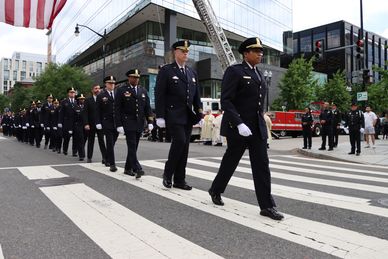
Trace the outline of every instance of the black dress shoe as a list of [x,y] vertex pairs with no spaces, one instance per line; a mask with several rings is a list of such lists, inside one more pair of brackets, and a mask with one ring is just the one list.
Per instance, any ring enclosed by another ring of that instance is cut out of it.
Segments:
[[284,218],[284,216],[274,208],[268,208],[264,209],[260,211],[260,215],[268,217],[275,220],[280,220]]
[[74,153],[72,155],[73,157],[77,157],[78,155]]
[[111,166],[110,163],[105,163],[106,168],[107,167],[110,167]]
[[84,161],[84,158],[79,158],[79,161]]
[[322,147],[317,150],[325,150],[327,149]]
[[136,172],[135,170],[136,176],[135,178],[138,179],[142,177],[140,176],[142,176],[146,173],[142,170],[137,170]]
[[61,151],[59,150],[56,152],[59,154],[61,154]]
[[347,154],[351,155],[356,153],[355,152],[350,152]]
[[135,173],[130,170],[126,170],[125,169],[124,174],[131,176],[135,176]]
[[215,205],[223,206],[224,204],[224,203],[221,197],[221,194],[214,193],[210,188],[208,192],[211,197],[212,201]]
[[176,188],[184,190],[190,190],[193,188],[190,186],[186,184],[188,183],[175,183],[174,182],[173,187]]
[[114,165],[112,165],[112,167],[111,165],[109,170],[112,172],[116,172],[117,171],[117,167]]
[[333,148],[329,148],[328,151],[333,151]]
[[163,178],[163,182],[162,182],[164,187],[169,188],[173,187],[172,186],[172,184],[171,180],[169,180],[165,178]]
[[302,149],[307,149],[307,147],[302,147]]
[[358,152],[357,151],[356,156],[360,156],[360,152]]
[[106,164],[106,162],[103,158],[102,163],[102,164]]
[[68,153],[67,152],[63,152],[64,155],[68,155]]
[[88,158],[87,161],[87,163],[92,163],[92,159]]

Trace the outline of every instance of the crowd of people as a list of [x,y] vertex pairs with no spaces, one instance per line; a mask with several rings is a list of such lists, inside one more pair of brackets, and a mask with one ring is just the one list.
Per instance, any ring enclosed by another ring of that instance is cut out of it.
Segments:
[[[346,112],[339,111],[336,104],[332,102],[331,107],[327,101],[322,105],[319,117],[319,122],[321,126],[321,130],[322,142],[319,150],[324,150],[333,151],[338,145],[338,136],[341,130],[342,125],[344,130],[348,131],[351,149],[349,155],[355,154],[358,156],[361,152],[361,140],[363,137],[366,142],[365,148],[375,148],[375,139],[379,139],[379,135],[382,134],[383,139],[388,138],[388,113],[381,114],[380,117],[374,113],[369,105],[366,105],[365,112],[361,111],[356,102],[352,102],[350,110]],[[303,149],[311,149],[312,145],[312,128],[314,120],[310,108],[306,107],[304,113],[301,118],[303,133]]]
[[[137,158],[137,151],[141,134],[145,128],[152,132],[155,126],[168,132],[171,142],[167,160],[164,167],[162,185],[168,189],[172,187],[188,191],[193,188],[186,180],[186,168],[193,125],[203,124],[202,137],[210,144],[219,145],[224,142],[223,136],[229,140],[217,174],[208,192],[214,205],[224,206],[222,196],[244,152],[248,148],[257,200],[260,208],[260,215],[276,220],[281,220],[284,216],[277,211],[275,202],[271,193],[271,179],[267,149],[267,140],[269,136],[263,110],[267,88],[263,73],[255,66],[260,63],[263,56],[263,45],[259,38],[247,38],[238,49],[244,62],[227,67],[222,82],[221,104],[224,110],[218,112],[218,116],[213,116],[210,111],[203,117],[197,73],[187,65],[190,42],[186,40],[176,42],[171,46],[175,61],[160,67],[155,86],[155,115],[151,110],[149,97],[145,88],[139,85],[140,73],[138,69],[129,70],[126,74],[128,82],[115,90],[115,76],[104,77],[104,90],[97,85],[92,87],[92,95],[87,98],[82,94],[76,95],[76,89],[69,87],[66,98],[60,101],[49,94],[44,105],[39,101],[33,101],[30,106],[13,115],[8,113],[2,118],[2,124],[5,135],[17,135],[19,141],[40,147],[43,135],[45,135],[44,148],[48,148],[58,153],[68,154],[69,140],[73,138],[72,154],[82,161],[87,157],[87,162],[92,162],[94,141],[96,133],[102,156],[102,163],[109,167],[110,172],[116,172],[114,147],[119,134],[125,134],[127,149],[127,157],[123,174],[139,177],[145,174]],[[84,146],[88,142],[86,155]]]

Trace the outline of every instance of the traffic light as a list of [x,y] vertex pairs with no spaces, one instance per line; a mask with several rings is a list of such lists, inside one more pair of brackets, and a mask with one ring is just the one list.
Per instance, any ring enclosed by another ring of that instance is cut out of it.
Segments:
[[363,59],[364,55],[364,41],[360,39],[359,39],[356,44],[357,45],[356,50],[357,53],[356,54],[357,59]]
[[322,40],[317,40],[315,43],[315,53],[314,55],[317,60],[321,59],[322,57]]

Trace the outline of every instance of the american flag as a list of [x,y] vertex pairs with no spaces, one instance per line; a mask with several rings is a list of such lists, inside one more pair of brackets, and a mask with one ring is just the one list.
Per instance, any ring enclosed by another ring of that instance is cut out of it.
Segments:
[[67,0],[0,0],[0,21],[14,26],[42,29],[50,29],[55,18],[61,10],[65,4]]

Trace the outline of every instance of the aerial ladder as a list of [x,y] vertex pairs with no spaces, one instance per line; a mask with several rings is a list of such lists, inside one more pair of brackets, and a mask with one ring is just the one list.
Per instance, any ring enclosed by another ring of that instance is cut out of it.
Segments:
[[225,34],[221,26],[220,25],[211,5],[209,0],[192,0],[195,7],[199,15],[201,20],[204,24],[206,28],[209,38],[212,43],[220,62],[223,70],[225,70],[229,66],[236,63],[236,60]]

